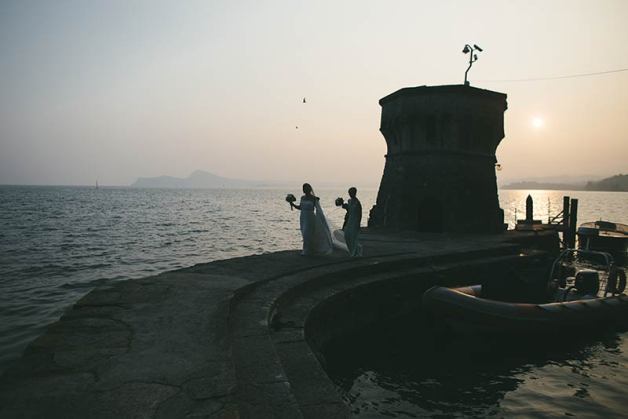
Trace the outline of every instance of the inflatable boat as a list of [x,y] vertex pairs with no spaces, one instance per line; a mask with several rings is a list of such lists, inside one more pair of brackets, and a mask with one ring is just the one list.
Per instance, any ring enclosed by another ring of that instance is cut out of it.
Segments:
[[[568,330],[581,330],[589,328],[598,328],[612,324],[626,324],[628,320],[628,296],[623,293],[626,287],[626,277],[624,271],[613,266],[612,260],[609,255],[598,252],[585,252],[591,254],[604,255],[604,260],[609,261],[608,270],[602,279],[597,271],[590,269],[585,269],[575,272],[575,276],[561,278],[560,274],[566,272],[563,262],[569,259],[564,251],[561,257],[563,261],[554,263],[548,286],[548,301],[543,303],[516,303],[488,298],[483,294],[481,285],[452,288],[436,286],[423,293],[423,307],[435,320],[443,322],[455,331],[465,333],[535,333],[539,332],[552,333]],[[571,249],[568,251],[582,254],[583,252]]]

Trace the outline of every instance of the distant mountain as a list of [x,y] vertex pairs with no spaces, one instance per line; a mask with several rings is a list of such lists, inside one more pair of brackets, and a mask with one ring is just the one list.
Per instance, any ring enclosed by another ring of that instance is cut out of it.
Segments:
[[620,174],[614,176],[597,181],[591,181],[586,183],[585,189],[593,191],[617,191],[628,192],[628,175]]
[[543,190],[584,190],[585,184],[574,184],[552,183],[548,182],[526,181],[516,182],[510,183],[501,187],[501,189],[520,189]]
[[604,191],[628,191],[628,175],[623,175],[618,175],[596,181],[566,183],[535,181],[522,181],[510,183],[501,187],[501,189],[521,189],[544,190],[581,190]]
[[169,176],[149,177],[140,177],[131,185],[132,187],[149,188],[184,188],[193,189],[216,188],[244,188],[265,186],[268,183],[254,181],[226,178],[204,171],[198,170],[186,178],[181,178]]

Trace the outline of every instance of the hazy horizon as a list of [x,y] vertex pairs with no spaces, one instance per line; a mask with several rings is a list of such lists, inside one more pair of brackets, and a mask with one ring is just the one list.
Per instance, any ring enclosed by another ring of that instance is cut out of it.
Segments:
[[5,1],[0,4],[0,91],[0,184],[103,185],[129,185],[140,177],[170,176],[187,177],[193,170],[204,170],[224,177],[265,181],[360,184],[378,186],[384,166],[385,142],[379,131],[379,99],[405,86],[462,84],[468,57],[460,52],[465,43],[479,44],[484,50],[468,75],[472,86],[507,93],[506,136],[496,152],[502,170],[497,173],[499,183],[546,178],[585,176],[605,177],[628,172],[628,71],[592,76],[533,81],[498,81],[556,77],[628,69],[628,1],[489,1],[468,2],[442,1],[255,2],[81,1],[39,2]]
[[[206,170],[199,169],[191,171],[187,176],[158,175],[153,177],[140,176],[126,184],[103,184],[97,180],[93,183],[56,184],[44,183],[26,183],[20,184],[0,183],[0,186],[68,186],[91,187],[97,186],[104,187],[135,187],[144,188],[144,186],[134,186],[136,182],[142,179],[173,178],[182,179],[186,179],[190,177],[196,172],[202,172],[219,177],[223,177],[227,180],[234,181],[243,181],[257,184],[250,187],[254,188],[279,187],[299,185],[304,182],[301,180],[279,179],[254,179],[225,177],[218,173],[214,173]],[[585,184],[590,181],[596,181],[616,175],[605,176],[599,175],[581,175],[566,176],[562,175],[542,177],[532,176],[524,178],[502,179],[498,178],[498,185],[499,187],[517,183],[529,182],[564,184],[566,186],[571,186],[579,184]],[[344,188],[350,185],[368,189],[380,187],[379,180],[373,183],[361,182],[348,182],[341,179],[339,180],[317,180],[311,183],[320,187],[329,188]]]

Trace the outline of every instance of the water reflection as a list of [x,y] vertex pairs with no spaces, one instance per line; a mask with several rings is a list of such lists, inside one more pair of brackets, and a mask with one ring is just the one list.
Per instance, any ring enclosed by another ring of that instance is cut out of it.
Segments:
[[[414,317],[392,325],[383,325],[370,331],[330,345],[326,351],[328,372],[357,417],[478,416],[524,414],[543,415],[556,413],[562,415],[589,412],[597,414],[603,412],[616,415],[623,412],[620,401],[625,395],[625,379],[619,374],[627,365],[624,335],[613,332],[601,332],[593,336],[572,336],[567,338],[543,339],[524,338],[504,341],[497,338],[473,338],[439,334],[427,324]],[[597,403],[599,399],[609,400],[603,404]]]
[[504,222],[509,223],[509,228],[513,229],[517,219],[525,219],[525,201],[528,194],[532,196],[534,203],[534,218],[547,222],[548,218],[562,212],[563,196],[568,196],[579,199],[578,224],[602,219],[620,223],[628,223],[626,208],[628,204],[628,193],[624,193],[589,191],[561,191],[539,190],[499,190],[500,207],[504,210]]

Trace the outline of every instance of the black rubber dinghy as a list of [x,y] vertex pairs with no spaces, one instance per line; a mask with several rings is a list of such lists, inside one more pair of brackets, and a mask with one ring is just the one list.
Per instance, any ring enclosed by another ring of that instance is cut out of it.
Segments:
[[479,332],[502,333],[560,332],[566,330],[576,330],[601,327],[612,324],[625,324],[628,317],[628,298],[625,294],[591,299],[541,304],[513,303],[481,298],[482,285],[454,288],[434,286],[423,294],[423,307],[436,318],[443,321],[457,331],[471,333]]

